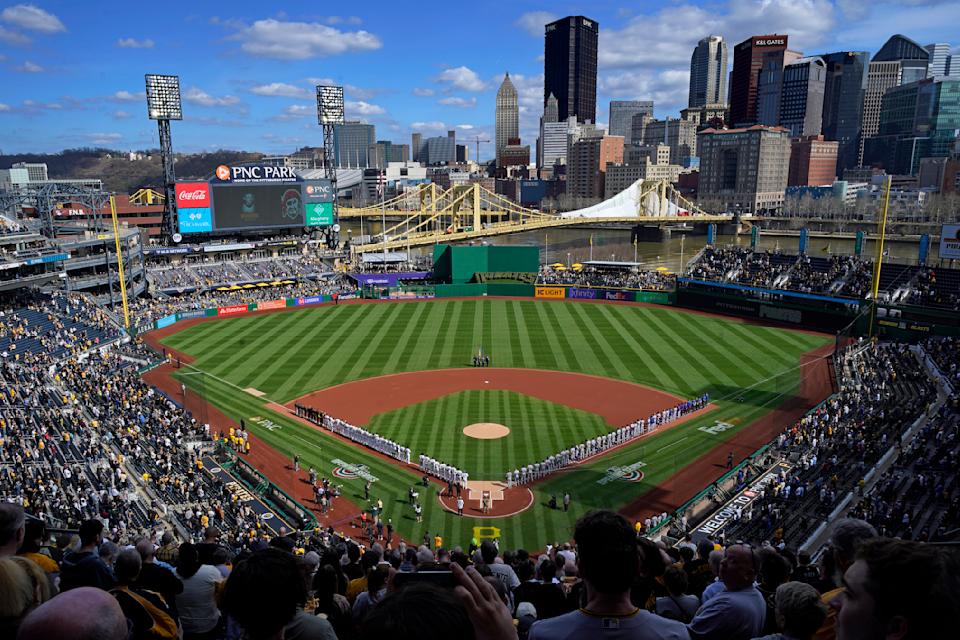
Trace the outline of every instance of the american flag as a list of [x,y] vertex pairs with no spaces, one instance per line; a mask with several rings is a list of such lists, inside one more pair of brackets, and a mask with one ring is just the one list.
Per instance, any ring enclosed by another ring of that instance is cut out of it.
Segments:
[[384,195],[386,180],[384,171],[378,174],[377,181],[377,196],[381,197]]

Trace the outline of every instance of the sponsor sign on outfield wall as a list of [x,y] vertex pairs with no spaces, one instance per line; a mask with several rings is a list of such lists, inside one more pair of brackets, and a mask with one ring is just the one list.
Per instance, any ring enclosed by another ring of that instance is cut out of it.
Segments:
[[257,303],[256,310],[266,310],[275,309],[286,308],[286,299],[279,299],[281,300],[263,301]]
[[738,509],[744,513],[754,500],[758,498],[762,489],[776,480],[780,471],[788,472],[791,466],[785,463],[781,463],[762,475],[747,487],[739,492],[719,510],[714,513],[694,530],[692,536],[695,543],[704,538],[713,538],[736,517]]
[[303,306],[308,305],[319,304],[323,301],[321,296],[312,296],[310,297],[301,297],[296,299],[297,306]]
[[188,311],[177,313],[177,320],[184,320],[205,317],[206,315],[206,310],[196,310],[192,311]]
[[217,308],[217,315],[222,316],[238,314],[245,313],[248,311],[248,305],[232,305],[234,306],[223,307]]
[[588,289],[574,288],[570,287],[568,291],[567,297],[573,299],[597,299],[600,292],[594,289]]
[[941,237],[939,251],[939,257],[942,259],[960,259],[960,224],[951,224],[949,225],[943,225],[941,231]]
[[619,301],[634,301],[635,297],[634,292],[626,291],[604,291],[604,299],[608,300]]
[[158,329],[174,324],[177,320],[177,314],[173,314],[162,318],[158,319],[156,324]]
[[566,296],[566,289],[563,287],[549,287],[537,286],[535,289],[535,298],[556,299],[564,299]]

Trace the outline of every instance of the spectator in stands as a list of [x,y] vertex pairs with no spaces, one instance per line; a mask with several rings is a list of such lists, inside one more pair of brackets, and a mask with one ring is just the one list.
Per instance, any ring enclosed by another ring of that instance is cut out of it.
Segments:
[[960,560],[955,551],[914,542],[880,538],[864,541],[857,551],[856,561],[848,568],[843,577],[843,588],[830,603],[838,609],[836,627],[838,640],[907,640],[956,637],[960,622]]
[[26,558],[14,556],[0,557],[0,637],[13,639],[24,617],[32,610],[50,598],[50,592],[46,576],[41,568]]
[[[388,594],[375,608],[371,609],[360,628],[359,637],[363,640],[438,640],[486,638],[498,640],[510,636],[497,636],[481,635],[482,628],[475,627],[462,601],[469,597],[473,603],[473,593],[466,595],[452,593],[449,589],[444,589],[425,583],[414,583]],[[492,587],[484,583],[485,587],[492,592]],[[478,592],[483,587],[474,585]],[[488,603],[482,600],[478,607]],[[508,619],[510,613],[503,607]]]
[[480,546],[480,551],[483,564],[489,568],[492,575],[502,581],[509,592],[511,592],[521,584],[513,568],[509,565],[502,563],[497,557],[498,551],[492,540],[484,540]]
[[687,623],[692,620],[700,605],[700,599],[694,595],[687,595],[688,583],[686,574],[683,569],[672,566],[667,568],[664,574],[664,582],[667,592],[667,596],[657,598],[655,612],[662,617]]
[[349,640],[353,635],[353,627],[351,617],[351,606],[345,596],[337,592],[338,586],[338,578],[334,564],[322,562],[314,581],[316,604],[316,613],[324,615],[333,627],[339,640]]
[[810,640],[820,627],[826,616],[827,607],[820,601],[820,595],[815,588],[805,583],[793,581],[782,584],[777,588],[775,595],[775,611],[776,625],[780,632],[758,638],[757,640]]
[[6,557],[16,554],[24,539],[25,533],[25,514],[22,506],[11,502],[0,502],[0,557]]
[[766,605],[762,595],[754,585],[759,570],[759,560],[756,553],[749,546],[737,544],[727,548],[720,566],[720,578],[725,588],[703,604],[689,625],[690,635],[696,640],[747,640],[759,636],[763,631],[766,613]]
[[387,565],[375,565],[368,570],[367,577],[366,589],[357,596],[352,608],[352,616],[356,624],[362,625],[365,616],[385,597],[387,581],[391,568]]
[[132,587],[143,589],[159,593],[170,607],[175,616],[175,597],[183,591],[183,583],[171,570],[161,566],[155,561],[155,545],[149,540],[145,538],[138,541],[135,548],[141,559],[141,566]]
[[710,554],[714,549],[713,542],[705,537],[696,546],[696,557],[689,562],[684,563],[684,570],[687,574],[688,586],[686,592],[696,596],[699,599],[702,595],[705,588],[714,580],[715,576],[712,572],[708,561]]
[[[862,520],[851,518],[842,518],[835,523],[831,535],[830,542],[835,568],[839,576],[843,576],[855,560],[858,547],[864,542],[877,537],[877,532],[873,526]],[[828,607],[827,617],[815,637],[819,640],[829,640],[835,636],[834,630],[836,610],[832,603],[844,588],[839,587],[823,593],[822,600]],[[839,584],[839,580],[835,580],[834,584]]]
[[57,584],[59,583],[59,564],[43,551],[45,541],[50,539],[45,525],[42,521],[34,518],[25,521],[25,532],[24,539],[18,551],[18,555],[28,559],[35,563],[45,573],[50,590],[54,594],[58,592]]
[[183,591],[174,598],[184,634],[184,640],[212,640],[217,637],[221,621],[221,617],[216,602],[215,595],[222,579],[221,572],[212,566],[200,563],[196,545],[185,543],[180,546],[177,576],[183,583]]
[[114,586],[115,580],[112,570],[96,553],[103,541],[103,532],[104,526],[102,522],[94,519],[83,522],[79,528],[80,547],[79,551],[66,555],[61,565],[60,584],[60,591],[66,591],[79,587],[88,586],[108,590]]
[[705,604],[711,598],[725,589],[724,584],[720,577],[720,570],[722,561],[724,556],[724,552],[720,550],[712,550],[708,557],[708,564],[713,580],[705,588],[701,597],[701,605]]
[[17,636],[18,640],[52,639],[61,640],[128,640],[128,626],[122,610],[116,599],[104,590],[88,587],[78,587],[60,595],[43,604],[28,614],[21,625]]
[[142,589],[135,586],[142,564],[140,555],[136,549],[126,549],[120,551],[114,564],[117,586],[110,591],[117,600],[129,623],[132,640],[147,640],[159,637],[177,637],[177,622],[169,605],[162,595],[152,590]]
[[760,559],[760,572],[758,589],[765,599],[767,607],[765,626],[765,632],[772,633],[777,630],[777,622],[775,617],[776,595],[778,587],[788,581],[791,573],[791,566],[788,560],[784,557],[773,547],[766,547],[757,552]]
[[586,585],[586,605],[579,610],[547,620],[537,620],[530,629],[528,637],[532,640],[551,640],[557,638],[583,638],[602,637],[606,629],[617,628],[624,637],[639,638],[688,638],[687,630],[681,623],[656,616],[645,610],[634,606],[630,598],[631,586],[638,571],[640,560],[636,535],[631,525],[621,516],[609,511],[595,511],[585,515],[576,524],[574,535],[579,554],[578,567],[580,575]]
[[179,552],[179,545],[172,532],[166,531],[162,534],[160,547],[156,552],[156,559],[166,563],[174,567],[176,566]]

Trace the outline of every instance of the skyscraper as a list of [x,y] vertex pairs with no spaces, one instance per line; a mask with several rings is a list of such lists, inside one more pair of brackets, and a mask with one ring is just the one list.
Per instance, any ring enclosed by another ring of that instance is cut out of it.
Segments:
[[826,74],[826,65],[821,57],[810,57],[795,61],[784,67],[782,93],[780,103],[779,125],[790,130],[792,137],[818,136],[821,132],[824,93]]
[[369,147],[375,143],[375,125],[362,123],[358,121],[346,121],[345,123],[334,125],[334,155],[337,166],[342,167],[351,167],[364,168],[370,166]]
[[927,78],[930,59],[930,53],[914,41],[899,34],[897,34],[888,39],[871,61],[884,62],[891,62],[896,61],[901,63],[901,75],[900,84],[907,84]]
[[558,101],[556,97],[551,93],[548,97],[544,107],[543,122],[550,123],[560,122]]
[[774,49],[763,53],[757,87],[757,108],[756,123],[769,126],[775,126],[779,125],[781,99],[783,90],[784,70],[787,65],[802,58],[802,54],[788,50],[780,50]]
[[788,180],[791,143],[789,132],[779,127],[754,126],[749,128],[719,130],[707,129],[698,133],[702,150],[700,163],[699,194],[701,198],[717,197],[726,210],[741,213],[757,213],[776,212],[782,209]]
[[610,135],[623,136],[625,140],[625,144],[630,144],[631,140],[631,133],[633,116],[639,113],[643,113],[653,117],[654,101],[629,101],[615,100],[610,102],[609,107],[609,124],[608,129]]
[[728,58],[727,46],[722,36],[710,35],[700,40],[691,57],[688,107],[703,107],[709,104],[720,104],[726,102],[727,92]]
[[551,93],[558,99],[558,121],[564,121],[571,115],[576,116],[579,122],[596,122],[597,55],[599,26],[597,22],[582,16],[568,16],[545,26],[544,89],[544,105]]
[[774,35],[753,36],[735,45],[733,67],[730,80],[730,121],[735,126],[754,124],[757,120],[757,95],[759,75],[763,64],[763,57],[766,52],[786,51],[789,36],[773,34]]
[[412,159],[415,163],[420,161],[420,154],[422,146],[422,134],[414,132],[412,135],[412,143],[411,145]]
[[901,84],[902,67],[899,61],[870,61],[868,69],[867,86],[864,97],[861,126],[861,135],[858,153],[858,166],[862,166],[865,139],[877,135],[879,129],[880,115],[883,96],[888,90]]
[[509,143],[511,139],[519,138],[519,108],[517,91],[507,72],[496,96],[495,121],[495,138],[496,166],[502,166],[501,159],[502,151]]
[[943,77],[952,73],[951,64],[951,46],[946,43],[934,43],[926,46],[925,48],[929,55],[929,64],[927,73],[927,77]]
[[869,54],[865,52],[835,52],[822,56],[826,66],[822,123],[822,131],[824,139],[838,142],[836,175],[843,175],[844,169],[856,167],[859,163],[860,135],[869,61]]

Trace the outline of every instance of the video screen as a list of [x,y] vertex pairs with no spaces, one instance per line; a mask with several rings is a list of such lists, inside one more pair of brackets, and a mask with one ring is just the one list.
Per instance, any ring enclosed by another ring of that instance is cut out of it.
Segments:
[[265,227],[291,227],[304,225],[304,213],[303,202],[299,184],[287,184],[283,185],[254,185],[212,186],[215,225],[216,229],[231,229]]

